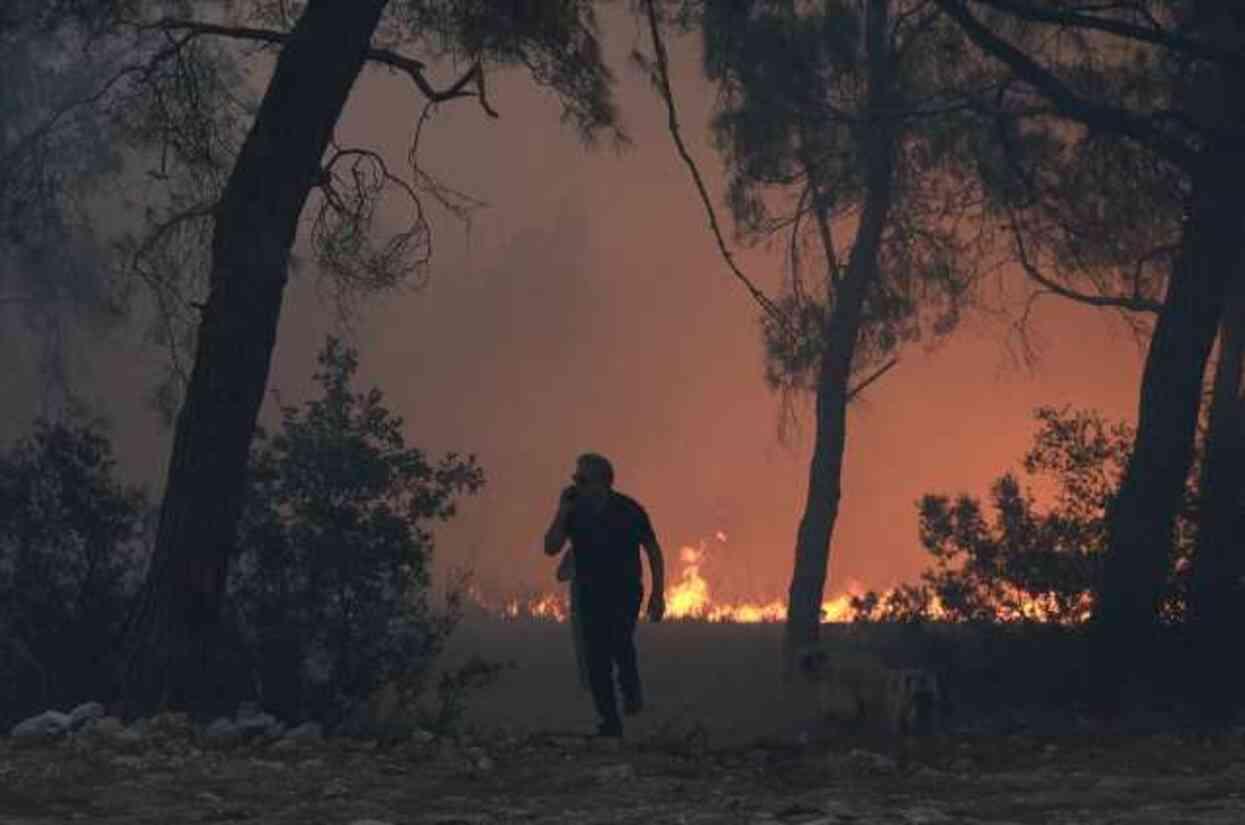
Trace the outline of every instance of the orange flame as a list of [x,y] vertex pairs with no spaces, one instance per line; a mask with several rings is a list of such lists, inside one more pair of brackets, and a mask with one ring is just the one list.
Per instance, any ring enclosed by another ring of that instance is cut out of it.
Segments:
[[[702,573],[707,551],[706,541],[694,546],[682,546],[677,556],[681,565],[678,581],[666,587],[666,618],[676,620],[740,623],[782,622],[786,620],[787,602],[783,599],[732,602],[716,600],[709,582]],[[525,598],[513,597],[499,607],[489,602],[473,584],[468,590],[467,596],[486,611],[507,620],[531,618],[562,623],[568,620],[570,613],[568,594],[548,592]],[[1001,609],[998,618],[1002,621],[1028,620],[1042,622],[1056,621],[1058,615],[1053,602],[1048,598],[1016,592],[1007,594],[1014,607]],[[858,618],[851,599],[864,595],[867,590],[859,581],[849,580],[845,591],[823,601],[820,612],[822,623],[849,623]],[[936,598],[927,608],[928,619],[946,619],[947,613]],[[896,591],[892,588],[878,594],[883,603]],[[728,536],[719,530],[713,538],[724,544]],[[1090,608],[1087,597],[1082,619],[1088,617]]]

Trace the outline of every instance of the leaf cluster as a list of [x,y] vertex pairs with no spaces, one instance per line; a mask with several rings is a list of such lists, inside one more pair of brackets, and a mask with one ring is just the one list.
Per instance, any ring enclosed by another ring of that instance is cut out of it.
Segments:
[[338,717],[384,682],[421,677],[452,627],[453,615],[435,613],[427,598],[433,541],[428,524],[454,515],[456,497],[479,490],[484,474],[471,456],[447,455],[436,461],[404,442],[402,419],[386,409],[380,389],[356,393],[350,384],[358,366],[355,352],[329,337],[314,376],[322,394],[300,407],[284,406],[280,431],[258,435],[252,452],[248,496],[229,588],[233,604],[255,656],[264,703],[291,716]]

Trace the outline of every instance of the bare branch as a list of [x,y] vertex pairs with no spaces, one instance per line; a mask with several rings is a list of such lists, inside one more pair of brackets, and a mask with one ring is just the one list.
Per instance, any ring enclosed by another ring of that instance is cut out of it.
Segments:
[[753,298],[778,325],[791,336],[791,332],[786,317],[767,295],[754,284],[740,269],[724,240],[712,201],[695,162],[682,139],[672,90],[670,85],[667,55],[661,35],[653,0],[645,0],[645,4],[656,61],[655,81],[667,107],[668,127],[680,156],[689,170],[707,213],[709,224],[718,246],[721,255],[737,279],[743,283]]
[[[443,90],[436,90],[424,75],[426,65],[417,59],[410,58],[387,49],[372,48],[367,51],[367,60],[406,74],[430,102],[444,102],[455,98],[476,97],[487,115],[495,119],[500,116],[489,104],[486,97],[482,64],[478,60],[459,79]],[[165,18],[138,28],[186,32],[192,36],[207,35],[279,45],[284,44],[289,39],[289,33],[269,29],[241,26],[230,26],[176,18]],[[474,81],[475,91],[466,90]]]
[[850,402],[859,394],[898,364],[899,360],[897,357],[892,357],[885,363],[864,379],[848,390],[846,400]]

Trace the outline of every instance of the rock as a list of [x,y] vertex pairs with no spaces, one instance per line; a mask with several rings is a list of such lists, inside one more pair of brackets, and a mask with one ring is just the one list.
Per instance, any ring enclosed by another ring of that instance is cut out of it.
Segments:
[[426,730],[417,727],[412,730],[410,736],[410,740],[418,744],[427,744],[432,742],[437,738],[434,734]]
[[105,708],[101,703],[92,701],[80,704],[71,710],[69,714],[69,728],[74,731],[78,730],[89,723],[105,717]]
[[240,735],[249,738],[259,736],[279,736],[283,727],[272,714],[258,712],[252,715],[236,717],[233,725]]
[[193,724],[188,714],[183,712],[163,712],[145,721],[140,731],[145,735],[167,739],[187,739],[192,736],[194,728]]
[[1093,786],[1095,790],[1111,793],[1122,793],[1134,791],[1137,785],[1137,780],[1130,777],[1122,776],[1104,776],[1097,781]]
[[60,737],[70,730],[70,715],[49,709],[43,713],[26,719],[16,724],[11,730],[10,735],[15,738],[30,741],[39,741]]
[[124,724],[118,717],[112,716],[105,716],[88,724],[87,728],[92,734],[107,737],[116,735],[122,732],[125,728]]
[[623,782],[635,778],[635,768],[627,762],[598,767],[592,771],[592,778],[597,782],[604,784]]
[[323,728],[321,724],[313,721],[309,721],[289,729],[284,732],[284,739],[288,740],[313,741],[323,739]]
[[841,760],[846,764],[872,772],[886,774],[895,772],[898,767],[895,760],[882,754],[860,749],[853,749]]
[[231,720],[221,716],[208,725],[203,734],[204,739],[217,744],[223,744],[235,741],[242,738],[242,734]]
[[925,807],[907,809],[900,814],[907,825],[940,825],[953,822],[952,818],[944,812],[933,808]]
[[131,750],[129,751],[141,749],[145,741],[144,735],[137,730],[130,728],[124,728],[107,737],[107,742],[113,747],[121,751]]
[[959,757],[952,762],[950,766],[951,771],[958,774],[965,774],[975,770],[975,763],[970,757]]

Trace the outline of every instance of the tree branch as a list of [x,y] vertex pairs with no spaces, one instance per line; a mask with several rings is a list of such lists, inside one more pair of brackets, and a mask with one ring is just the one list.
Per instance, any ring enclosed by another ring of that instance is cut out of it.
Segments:
[[1092,129],[1126,136],[1154,150],[1175,164],[1187,169],[1192,165],[1194,154],[1186,145],[1167,136],[1157,129],[1152,121],[1129,111],[1091,102],[1079,96],[1061,80],[1015,46],[998,36],[971,14],[963,0],[934,0],[945,13],[958,23],[972,41],[982,50],[1008,66],[1021,79],[1054,104],[1062,115],[1081,122]]
[[759,289],[740,269],[725,242],[710,198],[698,168],[682,138],[673,93],[670,86],[667,55],[661,35],[656,11],[653,0],[645,0],[645,4],[656,61],[654,79],[667,109],[668,128],[681,158],[689,170],[707,213],[709,223],[721,255],[736,278],[744,284],[753,298],[762,308],[788,335],[792,334],[785,316],[764,292]]
[[867,377],[848,390],[846,400],[850,402],[860,393],[880,378],[887,372],[897,365],[899,361],[898,357],[893,357]]
[[[487,101],[484,84],[482,64],[477,60],[466,73],[444,90],[436,90],[424,76],[425,64],[387,49],[370,48],[367,53],[367,60],[407,74],[428,100],[438,102],[465,97],[476,97],[486,114],[494,118],[500,117]],[[166,18],[138,27],[144,29],[186,32],[194,36],[204,35],[282,45],[289,39],[289,33],[269,29],[241,26],[229,26],[176,18]],[[476,91],[466,91],[466,87],[474,82],[476,86]]]
[[1028,277],[1053,294],[1091,306],[1157,314],[1162,308],[1161,302],[1146,298],[1136,293],[1131,296],[1091,294],[1069,288],[1042,274],[1036,263],[1031,259],[1015,214],[1009,210],[1010,216],[1009,225],[1015,242],[1017,253],[1017,260]]
[[1125,38],[1148,43],[1197,58],[1223,63],[1245,70],[1245,54],[1217,48],[1201,41],[1176,33],[1082,13],[1076,10],[1059,10],[1042,7],[1020,0],[975,0],[980,3],[1029,21],[1101,31]]

